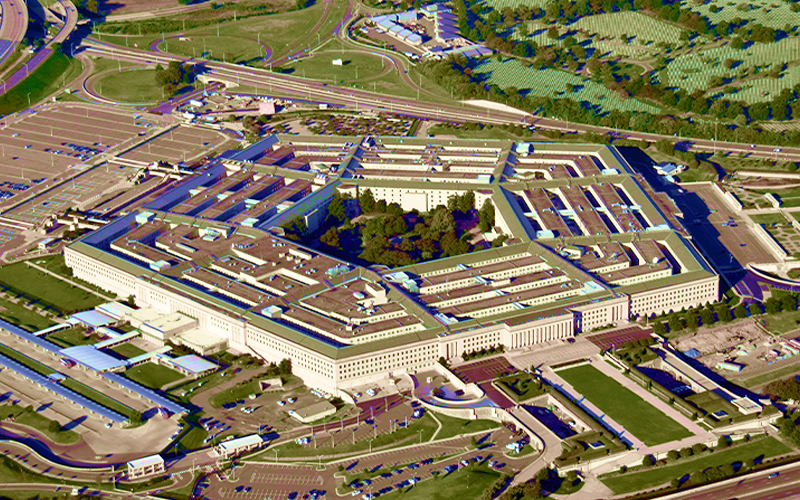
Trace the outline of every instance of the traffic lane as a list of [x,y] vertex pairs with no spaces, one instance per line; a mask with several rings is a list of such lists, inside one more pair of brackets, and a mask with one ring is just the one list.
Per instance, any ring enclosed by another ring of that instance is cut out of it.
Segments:
[[687,500],[718,500],[722,498],[736,498],[740,500],[759,500],[773,498],[791,498],[791,495],[797,495],[800,491],[800,465],[796,468],[781,471],[778,476],[770,479],[768,471],[756,477],[743,479],[737,483],[728,484],[695,493],[687,492],[680,497]]
[[[385,110],[387,106],[391,112],[418,113],[431,118],[435,116],[461,122],[474,119],[486,123],[521,123],[559,130],[577,130],[599,133],[617,133],[630,138],[646,139],[650,141],[665,139],[675,142],[691,141],[698,147],[726,150],[749,150],[753,156],[768,157],[775,154],[772,150],[775,146],[759,146],[751,149],[749,144],[680,138],[673,136],[629,131],[586,125],[571,124],[567,126],[559,120],[530,116],[521,119],[519,115],[489,109],[479,112],[471,113],[459,106],[433,106],[411,101],[394,97],[372,95],[361,92],[361,95],[370,95],[366,102],[358,101],[365,106]],[[263,71],[241,66],[234,70],[223,64],[210,62],[206,64],[210,73],[218,73],[229,78],[234,75],[242,78],[253,77],[248,83],[271,84],[276,80],[281,82],[280,90],[292,92],[313,94],[315,98],[324,98],[343,104],[353,104],[352,97],[359,95],[351,89],[328,86],[326,90],[315,91],[317,86],[283,74],[267,74]],[[158,60],[155,54],[136,50],[119,48],[90,41],[93,50],[125,56],[137,60]],[[781,157],[785,159],[800,158],[800,148],[782,148]],[[183,60],[179,57],[160,55],[170,60]],[[287,82],[296,85],[296,89],[287,88]]]

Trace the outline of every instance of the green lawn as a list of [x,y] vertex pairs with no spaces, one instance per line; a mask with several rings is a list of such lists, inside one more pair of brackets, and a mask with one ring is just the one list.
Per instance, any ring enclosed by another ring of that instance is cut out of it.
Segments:
[[695,167],[690,167],[688,168],[677,176],[681,182],[695,182],[716,180],[718,176],[717,172],[713,165],[707,162],[701,162],[699,166]]
[[748,216],[757,224],[762,224],[770,226],[773,224],[788,225],[789,223],[783,215],[779,213],[769,213],[765,214],[753,214]]
[[74,286],[57,278],[48,275],[21,262],[0,267],[0,284],[20,293],[33,300],[37,300],[43,304],[50,305],[63,312],[77,311],[90,309],[106,301],[95,295]]
[[800,372],[800,366],[796,363],[753,377],[741,381],[737,381],[736,383],[746,388],[751,388],[759,386],[780,378]]
[[[358,441],[354,444],[347,440],[347,434],[337,436],[340,443],[336,443],[335,448],[330,446],[330,439],[326,438],[323,442],[318,442],[316,450],[313,445],[299,445],[293,442],[284,443],[278,446],[266,450],[260,454],[262,459],[268,459],[275,456],[275,450],[277,449],[279,457],[315,457],[319,455],[348,454],[370,450],[370,443],[366,440]],[[426,412],[421,418],[409,421],[409,425],[391,433],[379,434],[372,442],[373,450],[390,444],[407,445],[421,442],[418,431],[420,431],[422,442],[426,442],[432,437],[438,426],[436,422]]]
[[94,389],[71,378],[66,378],[60,384],[78,393],[99,404],[124,416],[129,417],[135,413],[133,409]]
[[118,345],[111,348],[111,350],[124,357],[129,358],[135,357],[146,353],[146,351],[128,342],[123,343]]
[[148,103],[161,101],[166,97],[163,93],[162,88],[155,83],[155,69],[132,69],[107,73],[94,82],[94,89],[103,96],[114,101],[134,103]]
[[16,351],[1,344],[0,345],[0,354],[4,355],[33,370],[42,375],[46,376],[56,372],[53,369]]
[[125,373],[125,376],[130,379],[147,387],[157,389],[165,385],[184,378],[184,375],[168,367],[150,362],[128,369]]
[[[61,482],[43,475],[32,473],[26,470],[20,465],[5,456],[0,456],[0,484],[25,483],[56,483]],[[8,492],[0,490],[0,494],[7,494]]]
[[158,46],[159,50],[188,57],[198,57],[218,59],[225,62],[240,63],[245,62],[259,58],[263,58],[264,52],[256,36],[228,35],[218,37],[214,34],[194,35],[185,38],[185,42],[175,38],[163,41]]
[[770,331],[781,335],[800,328],[800,310],[798,311],[788,311],[775,314],[766,314],[761,317],[766,323],[764,326]]
[[464,434],[468,434],[495,429],[499,427],[499,423],[489,420],[465,420],[436,413],[435,418],[441,422],[442,426],[441,430],[436,436],[437,440],[458,436]]
[[428,500],[449,500],[453,499],[466,500],[475,500],[482,499],[484,491],[497,481],[501,474],[483,467],[461,469],[445,476],[428,478],[410,487],[404,488],[402,494],[397,489],[381,498],[394,498]]
[[0,297],[0,318],[31,332],[37,331],[48,327],[54,324],[51,320],[43,316],[32,310],[26,308],[21,304],[16,304]]
[[209,435],[202,427],[193,427],[181,436],[178,441],[179,446],[187,450],[194,450],[202,447],[204,439]]
[[558,371],[558,375],[571,385],[581,394],[637,438],[649,446],[682,439],[692,435],[688,430],[662,413],[616,381],[609,377],[590,365],[583,365]]
[[497,379],[498,386],[510,397],[516,402],[520,402],[546,393],[548,391],[539,382],[535,381],[527,374],[518,374],[507,377]]
[[668,466],[655,468],[639,472],[630,472],[613,477],[600,478],[603,483],[618,494],[628,493],[645,489],[650,489],[667,482],[693,472],[730,463],[741,462],[758,457],[767,458],[788,453],[792,451],[789,447],[772,437],[768,437],[705,455],[697,459],[679,462]]
[[247,398],[251,394],[257,394],[261,392],[258,379],[253,381],[241,384],[217,393],[210,397],[209,402],[213,408],[221,408],[223,404]]
[[91,336],[85,334],[85,332],[74,329],[65,329],[47,335],[46,338],[50,341],[64,347],[69,347],[79,345],[86,345],[95,343]]
[[60,53],[56,53],[51,56],[32,73],[8,92],[0,96],[0,114],[10,114],[29,107],[29,103],[36,104],[50,94],[62,88],[65,81],[70,81],[79,75],[82,69],[82,64],[79,59],[69,59]]
[[[327,45],[324,51],[317,52],[313,57],[300,59],[296,63],[285,66],[285,72],[291,72],[292,75],[321,80],[330,83],[352,83],[356,81],[361,81],[375,77],[381,73],[387,68],[396,73],[391,62],[385,61],[382,57],[348,49],[341,51],[332,45]],[[335,59],[340,59],[345,63],[341,66],[335,66],[331,63]]]
[[48,438],[58,444],[73,444],[78,442],[80,438],[79,434],[72,430],[66,430],[62,429],[55,433],[51,432],[50,427],[52,420],[35,411],[35,406],[30,412],[20,405],[12,406],[0,406],[0,418],[14,417],[16,423],[34,428]]

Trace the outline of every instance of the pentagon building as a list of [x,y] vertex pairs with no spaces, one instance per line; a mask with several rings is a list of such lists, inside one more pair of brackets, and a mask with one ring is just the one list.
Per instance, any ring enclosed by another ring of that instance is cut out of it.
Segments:
[[[310,386],[334,392],[407,371],[413,371],[469,351],[501,345],[510,351],[554,339],[563,339],[607,325],[626,323],[631,317],[690,307],[719,299],[719,278],[691,243],[677,218],[681,215],[668,196],[653,191],[614,148],[592,145],[525,144],[506,141],[467,141],[403,138],[344,138],[272,136],[244,150],[225,153],[139,209],[86,236],[66,249],[66,260],[76,276],[124,297],[134,294],[138,305],[175,320],[150,329],[152,342],[177,341],[203,354],[226,348],[253,353],[270,361],[291,358],[294,372]],[[497,215],[491,234],[508,236],[502,246],[394,269],[358,266],[325,253],[317,242],[297,243],[281,237],[280,225],[298,216],[312,229],[319,227],[335,190],[356,197],[368,187],[376,198],[399,203],[403,209],[431,210],[452,196],[473,190],[478,208],[490,199]]]

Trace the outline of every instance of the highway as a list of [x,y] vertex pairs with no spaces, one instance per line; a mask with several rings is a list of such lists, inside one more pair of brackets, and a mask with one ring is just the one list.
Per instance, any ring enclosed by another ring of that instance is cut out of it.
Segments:
[[28,11],[26,6],[22,0],[0,0],[0,41],[8,42],[8,45],[2,47],[0,55],[0,67],[4,64],[10,55],[13,54],[17,47],[24,37],[28,23]]
[[[23,80],[31,73],[51,55],[53,50],[52,45],[56,43],[62,43],[72,32],[77,24],[78,18],[77,10],[70,0],[58,0],[64,8],[67,15],[67,19],[57,34],[28,61],[22,67],[0,83],[0,95],[5,93]],[[27,10],[25,15],[27,28]],[[13,0],[14,4],[21,0]]]
[[[519,114],[501,110],[483,109],[456,103],[438,105],[413,99],[394,96],[388,96],[359,89],[332,85],[291,75],[271,72],[267,70],[214,61],[203,61],[208,76],[260,88],[264,94],[338,105],[352,105],[369,111],[405,114],[422,118],[453,121],[457,122],[472,121],[488,124],[508,124],[531,125],[543,129],[567,132],[589,132],[599,134],[615,134],[629,139],[655,141],[665,139],[674,143],[692,141],[693,148],[700,151],[742,152],[758,158],[800,161],[800,147],[783,147],[780,152],[774,151],[775,147],[767,145],[755,145],[709,140],[698,140],[654,133],[637,132],[566,122],[560,120],[536,116],[521,117]],[[172,60],[183,61],[187,59],[167,54],[114,46],[93,40],[84,41],[88,54],[140,63],[165,64]]]

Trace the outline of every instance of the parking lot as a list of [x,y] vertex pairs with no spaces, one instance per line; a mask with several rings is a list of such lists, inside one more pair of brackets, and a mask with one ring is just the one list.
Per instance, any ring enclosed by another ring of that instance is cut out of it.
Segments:
[[206,155],[212,150],[224,150],[230,148],[234,148],[236,144],[228,137],[222,133],[215,130],[185,125],[181,125],[165,132],[119,155],[118,158],[148,164],[159,161],[167,161],[174,164],[181,161],[189,161]]

